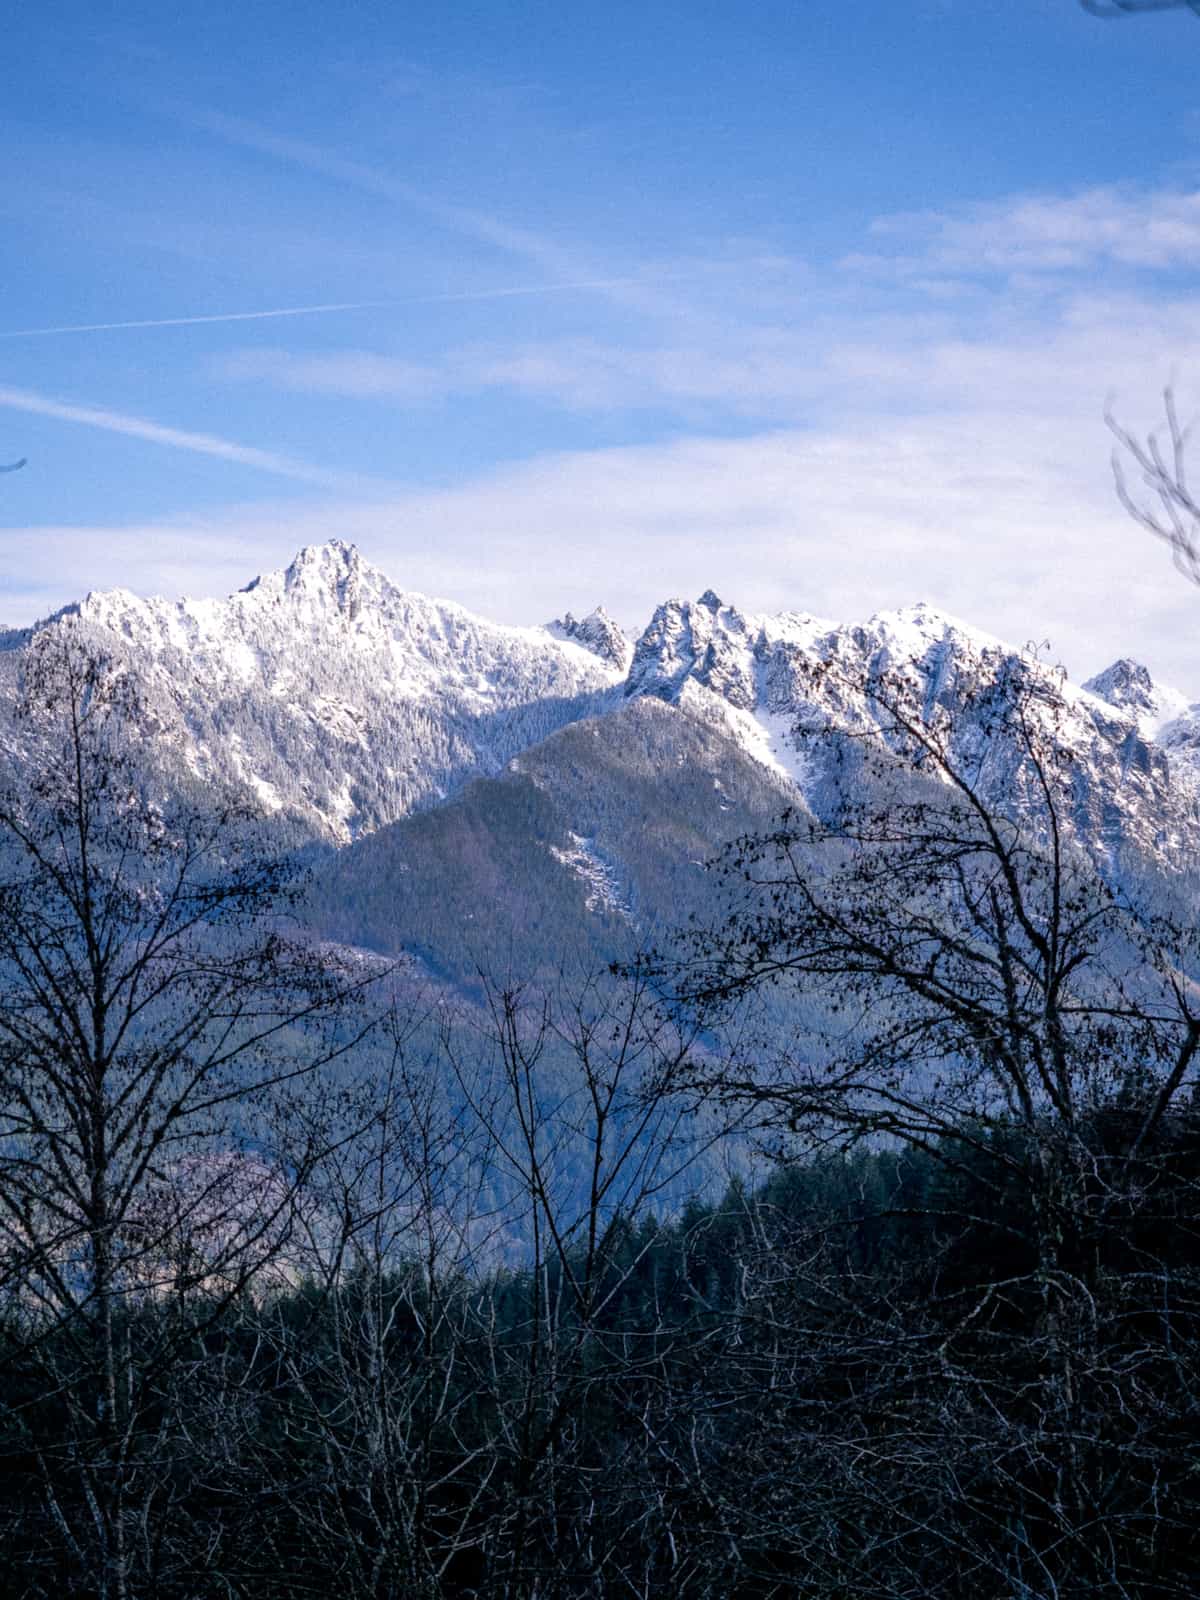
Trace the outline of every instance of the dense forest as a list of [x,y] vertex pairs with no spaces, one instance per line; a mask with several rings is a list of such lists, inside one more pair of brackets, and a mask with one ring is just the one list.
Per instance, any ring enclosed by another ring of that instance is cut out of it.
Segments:
[[[1138,1158],[1139,1216],[1105,1208],[1101,1172],[1089,1201],[1090,1227],[1071,1242],[1083,1302],[1057,1323],[1037,1273],[1029,1192],[1008,1181],[1007,1152],[983,1148],[971,1167],[934,1152],[832,1158],[781,1173],[755,1193],[739,1188],[671,1223],[614,1219],[595,1252],[483,1276],[433,1273],[416,1257],[217,1305],[157,1369],[170,1303],[144,1304],[124,1315],[119,1336],[141,1422],[121,1466],[134,1515],[133,1592],[160,1595],[643,1595],[647,1596],[1189,1594],[1200,1566],[1200,1493],[1194,1468],[1200,1323],[1195,1202],[1200,1126],[1181,1115]],[[6,1471],[0,1503],[10,1595],[77,1593],[91,1511],[71,1448],[70,1398],[46,1382],[78,1359],[68,1330],[30,1351],[6,1333]],[[1091,1132],[1096,1149],[1119,1150],[1132,1115],[1114,1108]],[[1065,1342],[1074,1356],[1066,1377],[1058,1353]]]

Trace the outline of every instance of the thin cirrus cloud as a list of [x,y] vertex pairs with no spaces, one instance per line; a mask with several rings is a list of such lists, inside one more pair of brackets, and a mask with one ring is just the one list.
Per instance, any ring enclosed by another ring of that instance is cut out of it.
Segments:
[[[457,394],[505,392],[583,412],[675,408],[687,424],[704,414],[786,419],[809,414],[811,405],[864,403],[854,384],[873,382],[872,401],[921,410],[1002,379],[1015,404],[1053,412],[1057,396],[1069,392],[1072,406],[1090,384],[1090,404],[1098,410],[1108,389],[1149,377],[1154,388],[1197,336],[1196,304],[1185,283],[1166,299],[1156,273],[1200,262],[1200,196],[1169,190],[1096,189],[1059,196],[1021,197],[935,216],[894,216],[877,219],[870,231],[897,246],[892,257],[861,255],[796,280],[792,301],[747,311],[736,293],[726,294],[720,315],[692,315],[681,339],[674,328],[663,338],[577,336],[453,346],[417,361],[394,349],[240,350],[213,361],[210,371],[223,380],[263,382],[283,391],[426,406]],[[883,272],[902,281],[883,303],[873,283]],[[1087,266],[1089,288],[1081,291],[1079,271]],[[1021,276],[1037,271],[1036,289]]]
[[551,402],[571,411],[634,410],[663,403],[664,387],[652,370],[662,352],[640,351],[583,339],[504,347],[488,346],[449,349],[433,360],[419,362],[376,351],[351,349],[319,354],[257,349],[238,351],[213,364],[217,376],[234,381],[258,381],[284,391],[359,399],[385,399],[419,407],[455,396],[500,391]]
[[237,382],[257,381],[283,391],[367,400],[385,399],[413,406],[430,405],[455,395],[503,392],[581,412],[635,412],[646,409],[712,407],[743,415],[785,415],[813,393],[811,336],[770,329],[725,340],[716,329],[713,342],[640,346],[586,338],[452,348],[433,360],[417,362],[383,352],[351,349],[316,354],[274,349],[245,349],[218,359],[211,367],[217,377]]
[[3,386],[0,390],[0,407],[20,412],[93,428],[257,469],[270,474],[328,488],[344,488],[354,481],[347,476],[277,453],[241,444],[210,434],[179,429],[110,409],[64,402],[26,389]]
[[1200,340],[1200,297],[1177,295],[1166,301],[1128,295],[1076,294],[1062,297],[1049,314],[1031,318],[1012,307],[994,307],[985,331],[949,318],[920,326],[869,316],[827,323],[821,330],[756,329],[704,343],[643,346],[584,339],[452,348],[433,360],[415,361],[377,351],[352,349],[315,353],[247,348],[219,359],[210,369],[220,380],[265,383],[276,390],[420,408],[463,394],[504,393],[583,413],[632,413],[649,408],[691,424],[708,417],[790,420],[859,413],[865,428],[881,412],[917,415],[950,407],[1060,417],[1070,414],[1098,417],[1110,391],[1125,401],[1144,392],[1155,406],[1157,391]]

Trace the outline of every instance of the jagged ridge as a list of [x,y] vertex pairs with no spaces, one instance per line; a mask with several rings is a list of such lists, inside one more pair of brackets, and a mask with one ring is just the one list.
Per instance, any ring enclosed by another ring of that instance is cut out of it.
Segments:
[[[95,593],[42,626],[74,623],[123,650],[147,686],[157,749],[196,780],[241,785],[266,811],[284,815],[311,836],[342,842],[447,798],[474,777],[496,773],[559,728],[641,696],[664,700],[724,733],[777,775],[801,787],[814,807],[829,802],[828,741],[798,736],[798,730],[871,728],[875,710],[852,685],[884,670],[905,675],[926,714],[945,714],[963,748],[979,736],[969,708],[978,689],[1020,658],[1000,641],[925,604],[876,615],[863,624],[836,624],[799,612],[754,617],[707,591],[695,601],[665,601],[632,646],[603,608],[542,627],[512,628],[485,621],[457,606],[400,589],[349,545],[335,540],[302,550],[287,568],[263,574],[227,600],[147,600],[121,589]],[[1078,756],[1077,826],[1104,850],[1127,844],[1172,858],[1191,846],[1200,760],[1200,712],[1129,659],[1120,661],[1078,689],[1041,667],[1047,697],[1057,705],[1056,732]],[[5,659],[19,656],[29,631],[7,636]],[[839,666],[814,689],[814,662]]]

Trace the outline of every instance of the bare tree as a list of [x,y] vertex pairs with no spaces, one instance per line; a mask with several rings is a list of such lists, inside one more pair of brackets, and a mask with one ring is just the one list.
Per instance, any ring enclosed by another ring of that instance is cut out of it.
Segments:
[[358,1137],[319,1156],[305,1184],[302,1228],[309,1264],[302,1291],[268,1296],[254,1317],[254,1366],[278,1375],[268,1396],[245,1362],[223,1391],[221,1426],[205,1476],[227,1486],[226,1498],[261,1505],[264,1479],[273,1489],[250,1542],[236,1515],[222,1511],[219,1568],[259,1593],[292,1593],[292,1551],[302,1551],[303,1573],[336,1571],[345,1595],[516,1597],[654,1593],[653,1575],[670,1566],[671,1507],[658,1440],[668,1424],[685,1428],[686,1395],[666,1374],[691,1337],[633,1293],[661,1234],[647,1212],[665,1205],[716,1134],[686,1116],[670,1086],[694,1037],[657,1003],[644,977],[620,983],[605,975],[546,989],[485,982],[485,1015],[458,1006],[395,1017],[387,1068],[355,1092]]
[[1195,497],[1189,481],[1187,459],[1192,425],[1181,425],[1173,391],[1169,386],[1163,393],[1166,436],[1152,430],[1143,440],[1116,420],[1110,406],[1106,411],[1106,421],[1117,442],[1112,459],[1117,494],[1124,509],[1140,527],[1169,546],[1177,569],[1192,583],[1200,584],[1200,502]]
[[[843,1426],[840,1457],[824,1427],[806,1455],[803,1429],[790,1438],[821,1484],[833,1474],[867,1519],[897,1539],[943,1540],[942,1579],[967,1562],[980,1583],[1016,1583],[1019,1594],[1124,1594],[1160,1527],[1187,1527],[1185,1482],[1172,1446],[1123,1424],[1160,1353],[1117,1357],[1100,1332],[1131,1286],[1106,1263],[1145,1223],[1148,1194],[1165,1185],[1179,1128],[1192,1117],[1200,1042],[1197,944],[1189,928],[1141,902],[1122,874],[1101,872],[1074,832],[1075,758],[1059,724],[1064,704],[1053,680],[1027,663],[1013,663],[974,691],[970,711],[980,733],[966,748],[954,739],[953,716],[902,671],[851,682],[836,661],[813,668],[827,693],[866,696],[877,716],[871,734],[841,741],[853,778],[833,816],[790,815],[772,835],[740,842],[727,865],[746,884],[743,910],[701,955],[683,990],[709,1001],[785,988],[807,1023],[782,1046],[765,1041],[756,1057],[713,1065],[696,1079],[700,1092],[747,1107],[818,1149],[908,1149],[959,1189],[941,1224],[998,1217],[1018,1244],[1003,1285],[981,1270],[952,1285],[959,1311],[948,1309],[946,1260],[921,1299],[901,1306],[875,1281],[867,1302],[813,1324],[812,1307],[828,1293],[829,1273],[803,1266],[806,1348],[822,1353],[821,1402]],[[895,1447],[872,1444],[869,1471],[850,1435],[863,1432],[863,1395],[887,1396]],[[1176,1424],[1192,1414],[1196,1375],[1190,1370]],[[926,1576],[924,1589],[852,1587],[849,1593],[935,1592]],[[875,1367],[870,1385],[853,1371]]]
[[610,1510],[630,1479],[630,1462],[615,1463],[594,1445],[595,1419],[636,1401],[642,1381],[663,1359],[655,1325],[629,1330],[611,1315],[650,1242],[631,1243],[630,1226],[671,1193],[710,1139],[690,1125],[673,1083],[695,1046],[696,1030],[658,1002],[645,973],[634,971],[620,984],[590,975],[575,983],[562,973],[555,989],[487,984],[488,1026],[468,1057],[456,1059],[456,1076],[490,1139],[516,1203],[512,1208],[527,1254],[520,1271],[528,1292],[514,1344],[519,1365],[512,1369],[497,1442],[506,1466],[500,1514],[505,1533],[492,1555],[494,1593],[506,1600],[525,1600],[546,1583],[567,1584],[570,1574],[593,1571],[598,1595],[612,1582],[629,1522]]
[[[498,1463],[490,1420],[495,1410],[490,1378],[497,1360],[494,1308],[478,1257],[489,1260],[485,1165],[474,1160],[476,1138],[448,1092],[448,1064],[440,1049],[441,1021],[416,1007],[390,1017],[390,1058],[382,1072],[354,1090],[354,1139],[330,1145],[312,1168],[304,1193],[302,1240],[307,1263],[302,1314],[287,1293],[266,1304],[257,1324],[263,1347],[286,1380],[285,1396],[274,1407],[278,1438],[303,1441],[321,1471],[299,1482],[286,1449],[269,1465],[262,1460],[262,1427],[231,1438],[228,1483],[252,1489],[273,1473],[283,1514],[258,1533],[251,1572],[258,1592],[271,1575],[288,1574],[298,1540],[310,1565],[338,1571],[340,1593],[353,1597],[442,1595],[488,1535],[487,1504]],[[301,1112],[297,1127],[302,1151],[328,1135],[323,1113],[309,1131]]]
[[24,747],[0,794],[0,1281],[5,1359],[25,1402],[9,1414],[42,1480],[43,1551],[27,1546],[29,1594],[42,1589],[123,1598],[155,1549],[154,1520],[172,1501],[160,1447],[174,1424],[161,1402],[176,1360],[194,1350],[200,1331],[278,1259],[292,1224],[292,1199],[314,1152],[300,1153],[286,1169],[271,1156],[269,1107],[351,1046],[361,1030],[344,1022],[344,1002],[363,982],[286,935],[287,870],[258,841],[251,816],[218,802],[204,812],[175,806],[142,764],[148,716],[128,672],[98,653],[69,624],[36,637],[26,658],[19,707]]
[[1079,0],[1084,9],[1094,15],[1107,19],[1172,10],[1187,9],[1200,16],[1200,0]]

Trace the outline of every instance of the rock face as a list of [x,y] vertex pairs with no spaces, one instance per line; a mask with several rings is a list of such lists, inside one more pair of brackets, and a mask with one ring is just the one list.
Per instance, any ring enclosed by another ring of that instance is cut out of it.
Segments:
[[1140,733],[1165,753],[1173,782],[1191,795],[1200,795],[1200,705],[1190,704],[1178,690],[1154,681],[1147,668],[1130,658],[1122,658],[1083,685],[1084,689],[1101,698],[1135,720]]
[[577,619],[569,612],[550,625],[550,632],[558,637],[572,640],[587,649],[623,675],[627,672],[634,648],[615,622],[602,607],[598,607],[581,619]]
[[1176,690],[1156,683],[1146,667],[1129,657],[1119,659],[1101,673],[1084,683],[1084,689],[1134,718],[1146,738],[1156,738],[1166,726],[1188,712],[1189,708],[1186,698]]
[[[866,735],[888,741],[886,722],[864,685],[883,679],[900,685],[913,714],[942,729],[956,760],[973,766],[991,799],[1017,807],[1028,775],[995,725],[997,686],[1022,678],[1038,730],[1070,754],[1068,821],[1080,840],[1108,860],[1134,849],[1175,866],[1194,852],[1200,779],[1200,711],[1133,661],[1121,660],[1080,689],[992,637],[926,605],[878,614],[862,624],[834,624],[797,611],[762,617],[741,612],[709,589],[696,600],[671,599],[658,608],[633,647],[603,608],[540,628],[504,627],[398,587],[344,542],[304,548],[287,568],[264,574],[229,599],[170,602],[116,590],[91,595],[41,627],[76,626],[124,655],[145,686],[156,758],[194,782],[232,785],[306,837],[341,843],[447,800],[474,778],[496,775],[561,729],[644,698],[664,702],[730,740],[819,813],[837,805],[846,743]],[[30,629],[0,637],[0,693],[11,696]],[[20,731],[6,724],[0,739],[19,755]]]

